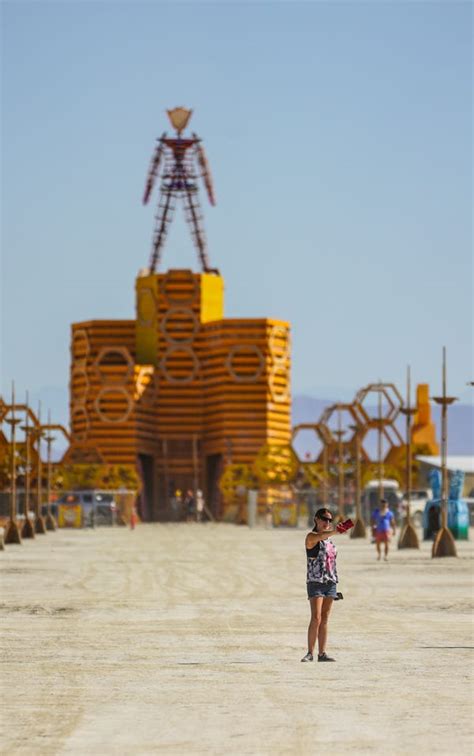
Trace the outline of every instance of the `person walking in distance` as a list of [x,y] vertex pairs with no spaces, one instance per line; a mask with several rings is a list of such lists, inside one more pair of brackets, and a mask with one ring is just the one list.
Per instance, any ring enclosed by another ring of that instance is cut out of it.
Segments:
[[184,505],[186,517],[186,522],[191,522],[195,520],[195,501],[194,494],[192,489],[188,489],[185,496],[184,501]]
[[393,513],[389,508],[387,499],[380,499],[380,507],[373,512],[372,519],[372,528],[375,539],[377,554],[377,560],[381,560],[381,544],[384,543],[384,560],[388,561],[388,556],[391,533],[394,537],[396,533],[395,518]]
[[312,662],[314,647],[318,642],[318,662],[332,662],[336,660],[327,655],[326,648],[328,633],[328,622],[333,602],[340,597],[337,592],[338,577],[336,563],[337,551],[331,537],[350,529],[353,525],[352,520],[347,520],[334,528],[332,514],[327,508],[321,508],[315,513],[313,530],[306,535],[305,543],[307,560],[307,593],[310,604],[311,616],[308,631],[308,652],[300,661],[305,662]]

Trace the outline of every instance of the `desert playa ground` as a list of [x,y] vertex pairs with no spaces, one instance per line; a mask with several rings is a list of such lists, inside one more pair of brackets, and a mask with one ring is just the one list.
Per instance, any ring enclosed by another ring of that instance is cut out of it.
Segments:
[[86,531],[58,531],[0,552],[2,637],[1,754],[317,754],[472,754],[474,742],[471,717],[473,698],[472,671],[473,541],[458,543],[458,558],[431,560],[428,542],[418,551],[392,551],[389,563],[377,562],[370,541],[351,541],[347,535],[338,537],[340,585],[345,600],[334,604],[328,651],[338,659],[336,664],[302,664],[309,609],[305,591],[304,530],[252,529],[222,524],[153,525]]

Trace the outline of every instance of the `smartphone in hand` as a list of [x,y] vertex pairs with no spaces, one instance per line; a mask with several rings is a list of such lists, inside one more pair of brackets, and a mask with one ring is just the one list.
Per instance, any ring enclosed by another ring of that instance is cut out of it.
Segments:
[[354,522],[349,518],[344,521],[340,523],[336,526],[336,530],[341,533],[345,532],[354,526]]

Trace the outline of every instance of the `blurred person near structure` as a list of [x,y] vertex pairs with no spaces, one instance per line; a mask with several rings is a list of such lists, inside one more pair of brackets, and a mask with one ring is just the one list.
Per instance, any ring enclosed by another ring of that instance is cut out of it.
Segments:
[[184,506],[186,521],[189,522],[193,521],[195,518],[195,498],[192,490],[188,489],[185,496],[184,501]]
[[202,490],[198,489],[196,492],[196,518],[197,522],[201,522],[203,517],[204,507],[204,498]]
[[375,541],[377,552],[377,560],[381,560],[381,544],[384,543],[384,560],[387,561],[391,536],[395,536],[396,532],[395,517],[393,512],[389,508],[387,499],[381,498],[380,505],[372,514],[372,531]]

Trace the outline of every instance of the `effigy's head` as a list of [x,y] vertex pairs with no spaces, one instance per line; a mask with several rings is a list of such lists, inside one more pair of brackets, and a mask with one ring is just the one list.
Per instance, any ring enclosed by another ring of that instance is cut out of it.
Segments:
[[172,125],[176,130],[179,134],[185,129],[189,121],[193,111],[190,108],[189,110],[183,107],[178,107],[167,111],[168,116]]

